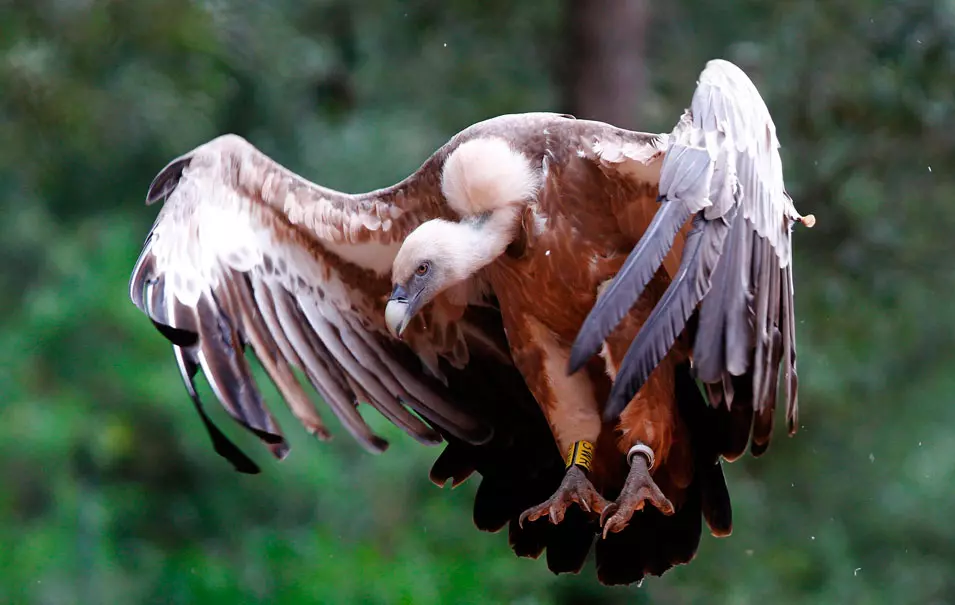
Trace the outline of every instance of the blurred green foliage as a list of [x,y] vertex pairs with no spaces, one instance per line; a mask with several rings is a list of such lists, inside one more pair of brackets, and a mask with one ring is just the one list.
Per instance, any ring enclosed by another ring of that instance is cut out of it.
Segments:
[[801,212],[817,214],[818,226],[795,234],[802,426],[795,440],[779,435],[765,458],[739,461],[727,469],[737,520],[732,538],[704,538],[697,560],[639,588],[609,589],[597,586],[591,564],[580,577],[553,577],[542,562],[513,558],[504,537],[473,529],[469,511],[475,483],[440,492],[426,478],[436,450],[417,445],[375,419],[393,445],[382,457],[365,454],[341,430],[330,444],[315,443],[276,405],[294,447],[290,458],[278,464],[215,408],[214,417],[265,466],[262,476],[239,476],[214,454],[181,386],[168,346],[127,299],[126,281],[157,208],[141,205],[147,184],[168,160],[223,132],[237,132],[288,167],[328,186],[354,191],[387,185],[414,170],[440,143],[474,121],[505,112],[560,110],[560,60],[567,55],[566,3],[458,0],[258,2],[0,0],[0,390],[4,398],[0,428],[0,602],[21,604],[164,603],[764,603],[955,603],[955,438],[955,321],[952,314],[955,139],[955,3],[926,1],[653,2],[646,56],[649,89],[634,113],[641,130],[668,132],[691,96],[696,76],[710,57],[730,58],[751,74],[768,102],[782,141],[789,188]]

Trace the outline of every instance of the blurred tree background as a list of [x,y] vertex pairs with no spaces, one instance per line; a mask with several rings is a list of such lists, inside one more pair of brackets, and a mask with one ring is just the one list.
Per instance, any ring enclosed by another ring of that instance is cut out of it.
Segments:
[[[955,404],[954,250],[955,144],[955,4],[950,0],[753,1],[543,0],[533,3],[466,0],[186,1],[0,0],[0,418],[0,602],[16,604],[197,603],[745,603],[955,603]],[[404,177],[458,129],[497,113],[560,110],[653,132],[669,131],[689,101],[697,76],[708,58],[731,59],[751,74],[778,124],[789,189],[801,211],[819,217],[817,228],[795,233],[802,427],[793,440],[780,429],[767,457],[727,466],[736,519],[734,536],[720,540],[705,535],[696,561],[638,587],[611,589],[597,586],[591,562],[580,577],[553,577],[543,562],[515,559],[504,535],[482,534],[472,527],[470,509],[476,481],[442,492],[429,483],[426,472],[437,453],[377,424],[392,440],[392,449],[377,458],[358,449],[340,429],[331,444],[313,442],[275,405],[293,443],[292,455],[279,464],[211,404],[217,422],[264,465],[262,476],[241,476],[213,453],[180,383],[168,345],[127,299],[127,279],[157,209],[142,206],[148,182],[168,160],[221,133],[236,132],[291,169],[328,186],[353,191],[381,187]]]

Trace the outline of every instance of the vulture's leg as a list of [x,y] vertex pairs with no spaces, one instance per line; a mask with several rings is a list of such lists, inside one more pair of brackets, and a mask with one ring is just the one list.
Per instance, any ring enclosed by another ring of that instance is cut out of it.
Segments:
[[554,525],[562,521],[568,507],[575,503],[585,511],[599,515],[608,503],[594,487],[588,475],[591,470],[594,450],[602,425],[600,410],[589,375],[583,372],[568,376],[566,371],[570,348],[561,346],[551,332],[532,317],[525,316],[507,326],[514,360],[546,417],[560,452],[564,456],[567,469],[564,477],[553,496],[544,502],[525,511],[520,518],[521,525],[527,518],[532,521],[547,516]]
[[[608,505],[601,516],[604,535],[624,529],[635,511],[642,510],[647,502],[666,515],[674,514],[675,508],[668,495],[679,503],[682,492],[691,482],[693,469],[688,436],[680,417],[676,399],[675,366],[686,354],[683,342],[679,341],[654,370],[621,414],[615,430],[617,451],[631,464],[627,478],[616,501]],[[600,354],[610,378],[615,379],[628,348],[669,283],[660,270],[635,305],[606,340]],[[597,292],[599,298],[610,281],[602,283]]]
[[654,371],[647,382],[624,410],[617,426],[617,450],[625,457],[631,467],[617,500],[606,507],[601,517],[604,537],[611,532],[619,532],[627,526],[634,512],[642,510],[648,503],[665,515],[672,515],[675,511],[674,501],[679,504],[684,490],[691,484],[693,473],[693,461],[686,427],[680,416],[675,395],[674,366],[672,359],[668,356]]

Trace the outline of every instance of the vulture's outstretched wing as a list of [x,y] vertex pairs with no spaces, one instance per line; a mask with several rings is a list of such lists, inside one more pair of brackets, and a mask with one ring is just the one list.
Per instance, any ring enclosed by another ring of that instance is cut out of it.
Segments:
[[[275,163],[239,137],[223,136],[170,163],[152,183],[146,202],[167,198],[131,277],[131,299],[172,343],[185,384],[218,452],[242,472],[256,473],[260,469],[215,427],[201,408],[192,380],[201,368],[222,405],[238,421],[264,440],[278,458],[289,450],[252,377],[245,351],[250,347],[298,419],[312,433],[324,438],[329,433],[293,371],[300,369],[345,426],[368,450],[381,451],[388,444],[372,433],[356,409],[357,400],[366,401],[412,436],[425,443],[448,442],[430,473],[435,483],[460,483],[476,472],[482,476],[474,501],[474,523],[484,531],[498,531],[507,525],[510,544],[519,556],[538,557],[546,548],[549,568],[556,572],[580,571],[595,535],[584,515],[557,528],[547,523],[521,528],[518,522],[521,512],[551,490],[563,473],[563,463],[542,413],[509,355],[500,311],[476,292],[467,302],[438,298],[403,332],[403,343],[393,340],[384,324],[392,264],[400,243],[420,222],[448,215],[440,191],[440,168],[450,149],[468,135],[460,135],[432,155],[417,172],[394,186],[358,196],[335,192],[306,181]],[[471,129],[533,136],[551,116],[504,116]]]
[[753,452],[759,454],[768,446],[780,364],[784,367],[787,417],[790,433],[796,429],[797,391],[791,243],[792,224],[801,221],[812,227],[813,218],[800,216],[784,188],[779,145],[771,116],[751,80],[737,66],[722,60],[710,61],[702,73],[690,107],[667,140],[659,181],[660,207],[651,224],[612,283],[589,314],[574,344],[569,370],[576,371],[593,355],[645,288],[673,245],[676,235],[692,216],[692,228],[684,240],[681,262],[663,299],[657,304],[623,359],[604,414],[608,420],[617,417],[676,341],[699,306],[692,359],[696,376],[705,383],[712,404],[750,398],[755,415]]
[[[366,402],[413,437],[428,444],[442,440],[436,428],[468,443],[482,443],[490,431],[449,396],[440,381],[427,374],[407,346],[437,373],[439,359],[459,368],[468,362],[468,342],[480,341],[480,333],[459,322],[431,332],[410,326],[407,345],[392,340],[383,323],[391,263],[402,238],[421,221],[443,215],[435,184],[413,176],[393,187],[362,195],[347,195],[312,184],[275,163],[239,137],[229,135],[214,140],[171,162],[152,182],[146,203],[167,199],[145,243],[129,283],[132,300],[171,342],[187,390],[198,408],[193,378],[201,368],[220,402],[235,419],[265,441],[278,458],[289,450],[253,379],[245,350],[250,347],[299,421],[320,439],[329,436],[324,422],[293,371],[300,370],[347,429],[367,450],[382,451],[388,444],[372,432],[356,408],[359,401]],[[259,469],[217,430],[199,408],[217,451],[246,473]],[[427,320],[441,325],[440,307]]]

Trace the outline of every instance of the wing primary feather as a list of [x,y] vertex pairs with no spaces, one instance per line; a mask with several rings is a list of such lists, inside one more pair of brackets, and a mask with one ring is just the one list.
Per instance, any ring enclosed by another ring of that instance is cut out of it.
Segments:
[[260,474],[260,468],[230,440],[221,431],[206,414],[194,385],[194,378],[198,370],[198,366],[192,353],[188,353],[181,347],[173,345],[173,349],[179,370],[188,394],[210,438],[215,452],[232,464],[236,471],[246,474]]
[[408,397],[404,402],[429,421],[437,423],[455,436],[473,445],[480,445],[490,438],[489,428],[481,424],[451,404],[417,379],[403,366],[391,356],[373,334],[357,326],[353,326],[355,331],[375,353],[388,368],[392,375],[404,388]]
[[165,325],[169,325],[168,310],[166,307],[165,292],[165,279],[162,275],[146,282],[144,298],[148,316],[156,322]]
[[798,415],[798,377],[796,367],[796,353],[794,307],[794,292],[792,276],[792,263],[780,270],[782,285],[784,291],[781,296],[782,302],[782,316],[783,350],[782,357],[785,362],[784,371],[787,425],[789,434],[793,435],[797,431]]
[[179,332],[189,333],[195,335],[195,342],[192,344],[198,344],[199,319],[197,309],[193,307],[189,307],[179,304],[174,304],[170,318],[174,328]]
[[198,346],[198,360],[210,385],[228,412],[237,420],[268,444],[280,446],[274,453],[280,458],[287,454],[288,447],[278,427],[266,408],[257,389],[237,334],[229,319],[218,307],[215,299],[221,299],[221,292],[218,297],[214,294],[200,297],[198,305],[200,338]]
[[249,275],[249,280],[251,284],[251,291],[256,307],[259,311],[268,331],[272,336],[277,347],[292,366],[304,369],[303,364],[289,340],[278,319],[276,312],[276,303],[272,295],[271,290],[261,279]]
[[727,235],[737,214],[737,206],[733,206],[725,217],[707,220],[699,213],[694,220],[694,227],[687,236],[679,271],[631,344],[621,364],[611,390],[610,398],[604,412],[605,421],[614,421],[645,382],[649,375],[667,353],[683,329],[687,320],[710,289],[712,274],[720,255]]
[[775,255],[769,242],[764,238],[755,235],[754,245],[757,251],[754,256],[757,260],[753,266],[756,302],[755,307],[755,331],[756,349],[754,355],[754,393],[757,393],[757,404],[761,405],[766,390],[771,387],[767,383],[771,380],[773,324],[769,318],[770,301],[772,292],[771,280],[776,280],[777,273],[773,270]]
[[711,293],[704,297],[700,305],[698,328],[693,348],[696,377],[703,382],[717,382],[725,369],[732,375],[742,375],[748,368],[748,354],[751,349],[752,338],[748,319],[749,279],[750,266],[742,260],[747,254],[747,241],[750,237],[749,222],[739,216],[733,223],[724,254],[720,256],[712,278]]
[[724,441],[721,453],[724,458],[731,462],[737,459],[744,454],[750,441],[754,417],[754,413],[751,388],[752,384],[748,377],[739,378],[724,373],[724,391],[730,390],[733,394],[732,402],[725,417],[728,423],[723,434]]
[[322,440],[328,440],[331,436],[315,407],[292,371],[287,358],[270,331],[264,314],[256,306],[251,289],[251,280],[237,273],[233,273],[233,279],[228,282],[233,297],[240,311],[244,330],[259,360],[295,416],[308,432]]
[[[768,347],[766,353],[767,359],[772,363],[774,352],[772,348],[782,346],[780,341],[775,340],[776,334],[783,329],[782,318],[782,284],[778,264],[778,257],[770,250],[767,269],[768,291],[768,312],[766,318],[766,332],[769,336]],[[778,361],[773,365],[767,365],[761,383],[764,399],[770,389],[778,389],[779,384],[780,366]]]
[[[370,403],[381,413],[417,440],[431,444],[440,442],[440,437],[402,406],[398,398],[401,393],[390,392],[382,381],[387,381],[389,377],[387,371],[377,358],[349,332],[348,326],[343,325],[333,326],[315,306],[299,299],[300,307],[312,328],[338,362],[371,396]],[[363,363],[373,365],[376,373],[372,373]],[[361,361],[355,355],[361,355]]]
[[572,346],[569,361],[568,374],[574,374],[599,350],[604,341],[636,302],[658,269],[672,246],[676,234],[689,218],[691,213],[683,203],[664,201],[649,226],[607,289],[588,314]]
[[165,278],[161,276],[146,282],[144,301],[146,313],[157,330],[174,345],[185,347],[190,347],[198,343],[198,335],[194,330],[195,324],[189,326],[184,330],[170,325],[175,323],[177,310],[181,306],[174,302],[172,316],[170,316],[165,297]]
[[776,369],[776,376],[769,375],[763,383],[768,386],[762,400],[757,400],[753,424],[751,452],[754,457],[760,456],[766,452],[771,441],[774,415],[777,399],[779,366],[782,356],[782,335],[779,329],[774,326],[770,349],[771,361],[766,366]]
[[750,276],[752,252],[752,243],[755,232],[751,223],[743,217],[738,217],[734,224],[736,235],[733,239],[732,260],[726,258],[727,279],[725,284],[726,292],[720,292],[727,298],[724,310],[725,322],[725,349],[726,369],[732,375],[740,377],[752,369],[752,356],[754,345],[754,326],[752,320],[752,307],[753,297]]
[[160,323],[153,319],[151,319],[154,326],[163,336],[173,344],[177,346],[188,347],[196,345],[198,341],[198,334],[194,332],[180,329],[164,324]]
[[[325,345],[312,330],[305,329],[309,324],[302,310],[289,292],[283,289],[275,288],[270,288],[271,292],[282,330],[288,337],[303,364],[301,369],[308,370],[316,362],[327,375],[327,379],[333,381],[337,387],[347,393],[349,388],[346,375],[336,363]],[[354,396],[350,394],[347,398],[355,406]],[[311,355],[307,360],[302,351],[308,351]],[[306,349],[298,348],[303,343]]]
[[389,442],[372,432],[357,410],[354,401],[354,396],[344,378],[333,374],[332,368],[327,366],[321,357],[327,357],[327,352],[317,338],[302,327],[309,322],[287,292],[272,290],[272,297],[275,303],[276,314],[280,327],[302,363],[302,368],[315,388],[326,402],[343,425],[366,450],[372,453],[381,453],[387,449]]

